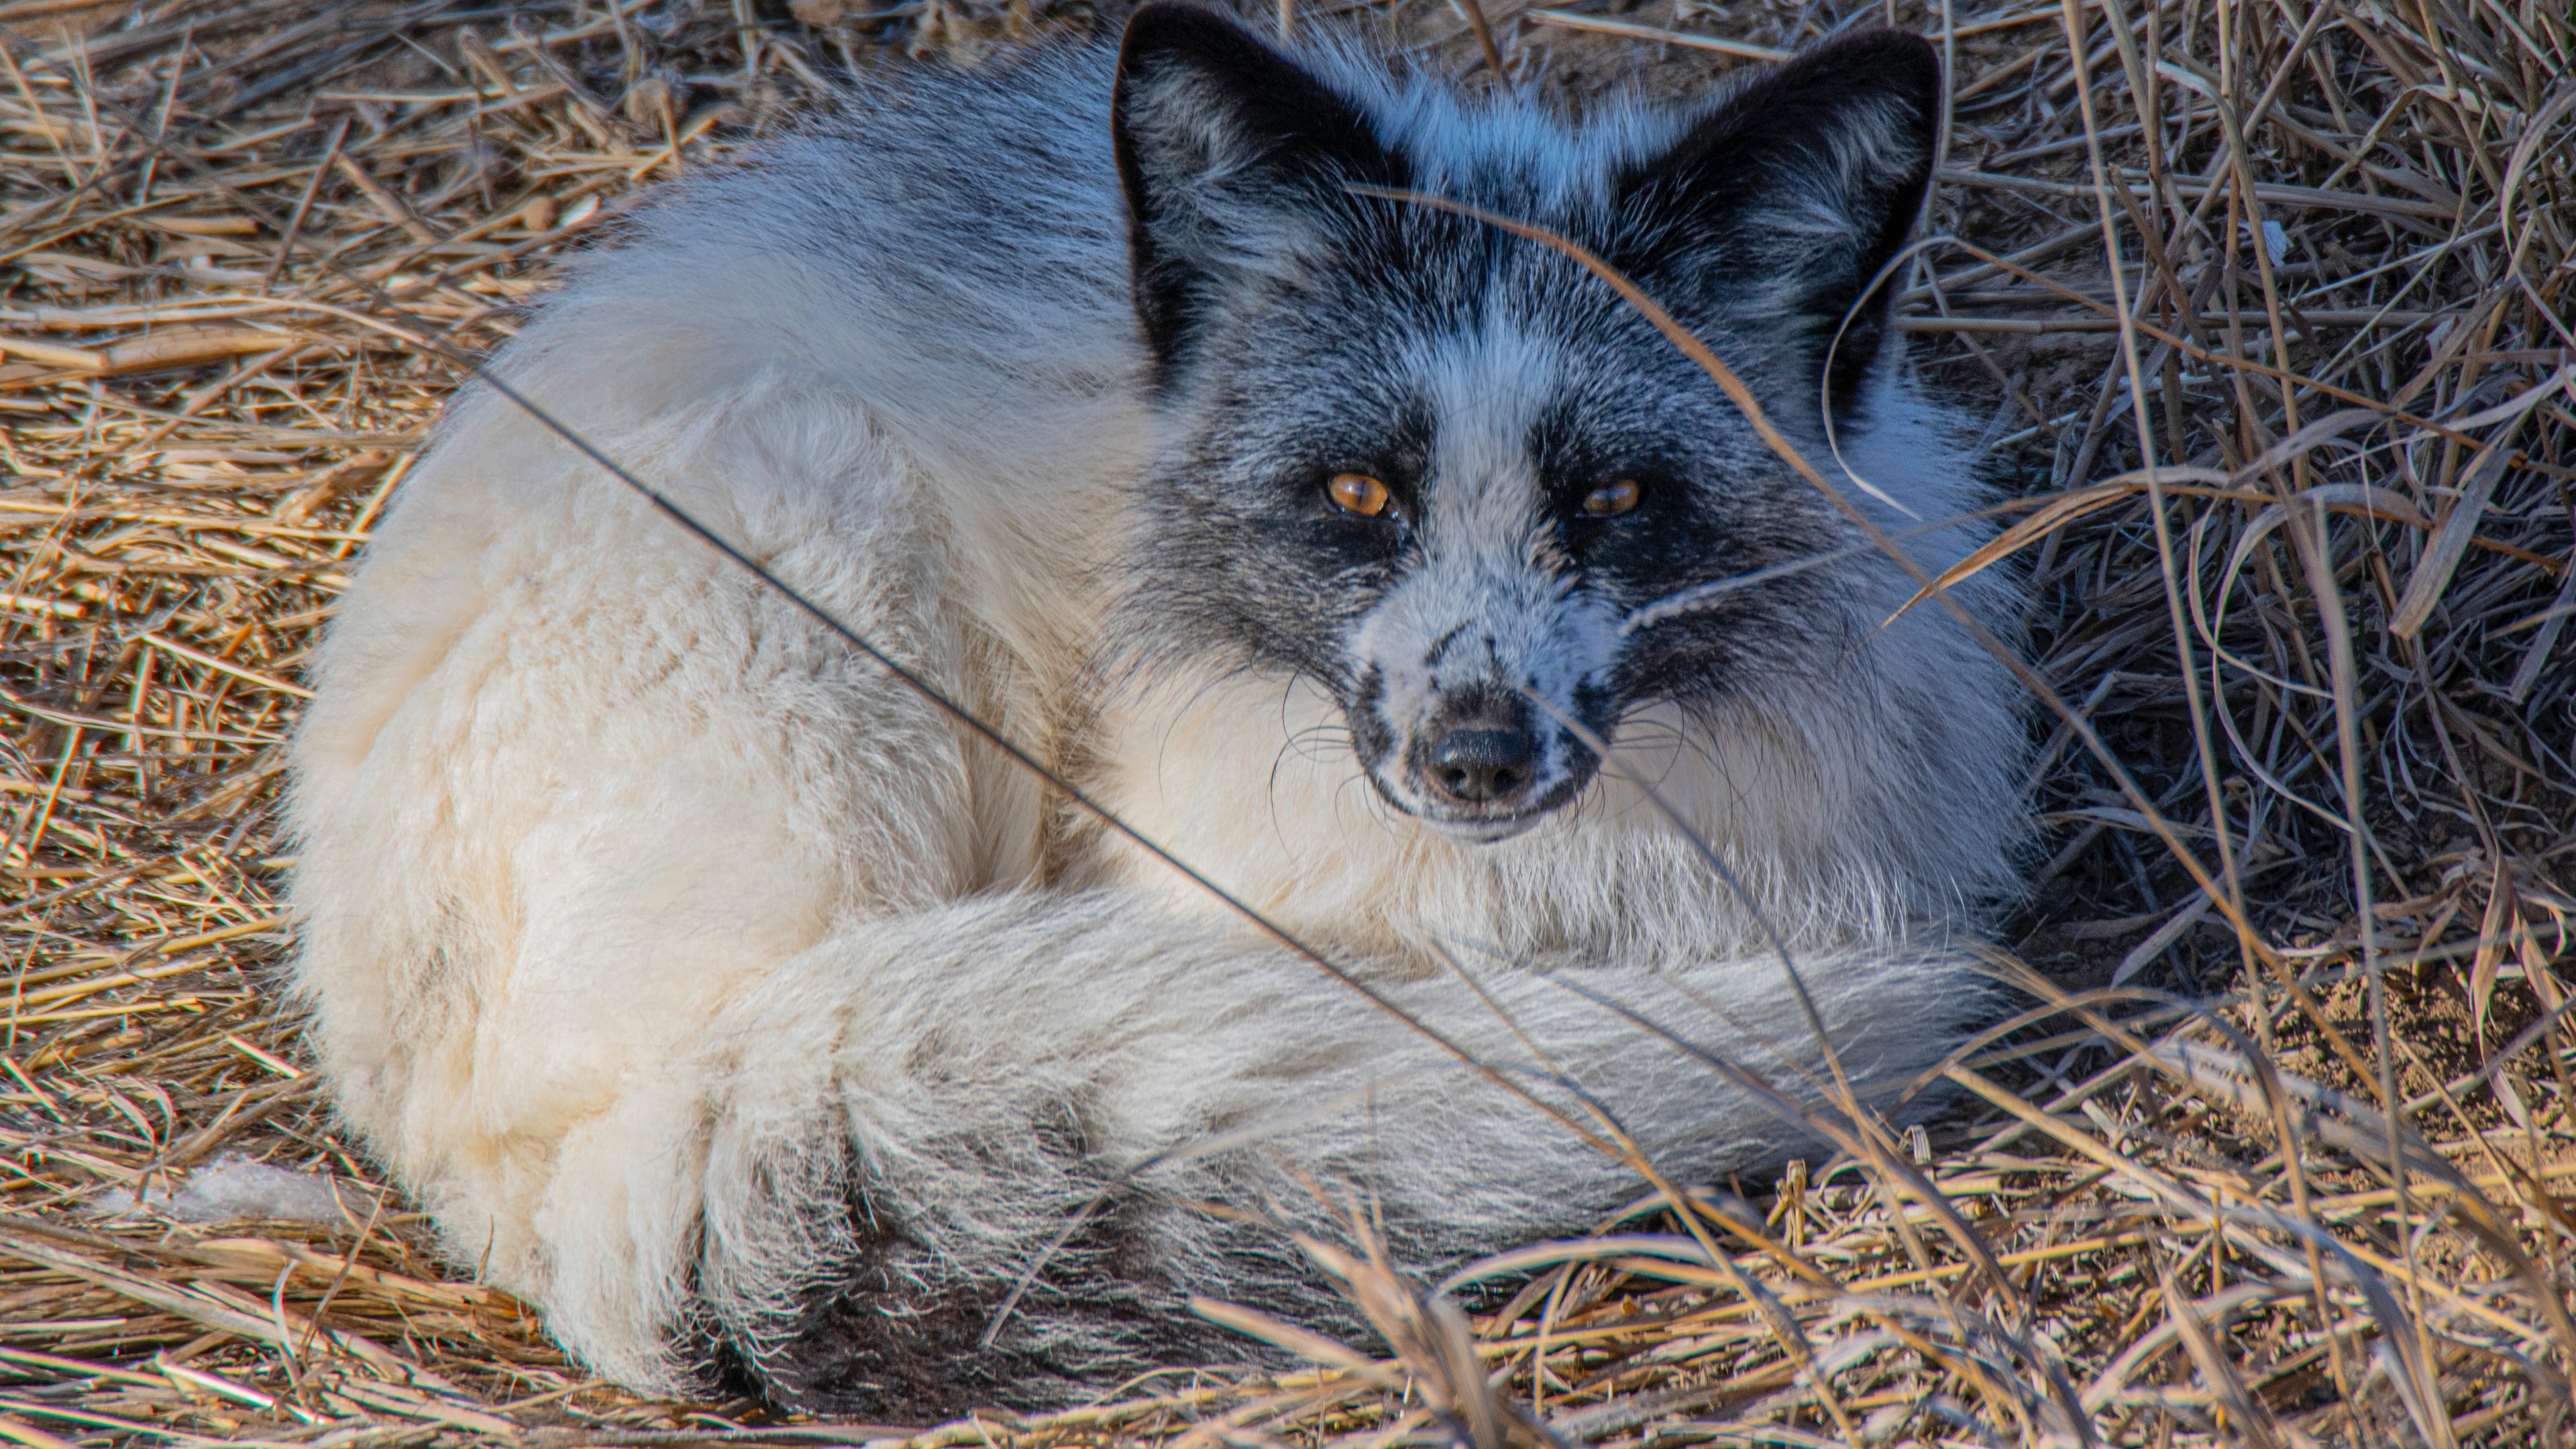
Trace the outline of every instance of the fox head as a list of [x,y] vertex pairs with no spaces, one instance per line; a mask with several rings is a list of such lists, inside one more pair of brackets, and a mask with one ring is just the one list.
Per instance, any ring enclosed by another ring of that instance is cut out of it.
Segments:
[[1115,155],[1129,210],[1133,291],[1167,437],[1153,475],[1139,482],[1127,635],[1133,653],[1220,651],[1232,668],[1307,677],[1340,702],[1351,750],[1384,801],[1457,840],[1514,836],[1582,795],[1601,764],[1592,745],[1647,706],[1718,707],[1832,667],[1857,641],[1847,581],[1824,569],[1729,593],[1720,604],[1630,628],[1632,611],[1681,589],[1839,548],[1848,526],[1771,452],[1713,382],[1602,282],[1554,248],[1386,192],[1438,196],[1547,226],[1599,254],[1727,359],[1792,436],[1818,438],[1825,408],[1847,425],[1867,410],[1886,306],[1863,293],[1903,242],[1930,172],[1940,88],[1935,54],[1920,38],[1879,31],[1822,46],[1691,113],[1660,118],[1620,107],[1578,129],[1516,102],[1477,111],[1427,86],[1402,87],[1333,52],[1293,59],[1209,12],[1160,3],[1139,10],[1126,31],[1113,106]]

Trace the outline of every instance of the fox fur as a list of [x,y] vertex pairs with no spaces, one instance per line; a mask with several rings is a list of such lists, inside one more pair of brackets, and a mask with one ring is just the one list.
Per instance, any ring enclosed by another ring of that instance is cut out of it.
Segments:
[[[1595,1105],[1681,1181],[1776,1163],[1812,1139],[1705,1063],[1718,1054],[1813,1102],[1826,1074],[1769,934],[1782,937],[1847,1071],[1878,1093],[1939,1060],[1987,1006],[1964,947],[2009,880],[2021,728],[2008,675],[1936,606],[1896,615],[1913,584],[1768,450],[1714,385],[1608,289],[1550,248],[1350,183],[1443,196],[1556,228],[1620,266],[1736,367],[1787,434],[1936,569],[1976,546],[1979,485],[1949,430],[1901,381],[1867,282],[1904,238],[1928,173],[1937,73],[1921,42],[1884,33],[1848,39],[1687,106],[1610,102],[1580,121],[1500,91],[1472,101],[1346,44],[1283,53],[1207,12],[1153,5],[1124,39],[870,85],[753,164],[679,185],[579,267],[496,365],[514,386],[873,643],[1457,1048],[1572,1117]],[[1308,1183],[1365,1198],[1408,1263],[1428,1266],[1591,1225],[1645,1190],[1635,1174],[1086,816],[487,389],[467,389],[393,503],[322,647],[293,757],[299,993],[340,1114],[432,1215],[457,1259],[542,1308],[554,1335],[601,1374],[653,1393],[749,1384],[783,1405],[890,1415],[1052,1397],[1175,1354],[1212,1355],[1178,1304],[1191,1292],[1309,1310],[1320,1298],[1273,1234],[1203,1205],[1292,1220],[1318,1211]],[[1774,572],[1646,624],[1635,611],[1687,588]],[[1988,574],[1961,594],[2005,629],[2015,586]],[[1335,503],[1345,473],[1383,484],[1375,515]],[[1648,784],[1744,883],[1731,894]]]

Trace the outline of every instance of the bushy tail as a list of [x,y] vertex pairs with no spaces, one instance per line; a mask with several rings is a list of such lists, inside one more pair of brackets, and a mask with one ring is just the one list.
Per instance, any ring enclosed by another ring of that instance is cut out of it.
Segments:
[[[1322,1304],[1281,1240],[1203,1204],[1276,1221],[1310,1222],[1345,1202],[1364,1203],[1404,1256],[1423,1265],[1587,1226],[1644,1188],[1635,1169],[1579,1135],[1627,1140],[1683,1182],[1778,1160],[1811,1136],[1708,1062],[1736,1062],[1804,1102],[1826,1096],[1821,1054],[1771,960],[1650,969],[1471,964],[1376,984],[1421,1030],[1279,947],[1144,910],[1130,897],[1028,894],[972,901],[870,926],[807,951],[710,1025],[705,1054],[684,1069],[703,1078],[707,1114],[695,1296],[701,1329],[782,1398],[816,1408],[874,1411],[943,1404],[1008,1381],[1015,1395],[1169,1354],[1194,1333],[1179,1301],[1193,1292],[1312,1312]],[[1799,962],[1849,1072],[1879,1087],[1928,1063],[1982,994],[1966,966],[1841,954]]]

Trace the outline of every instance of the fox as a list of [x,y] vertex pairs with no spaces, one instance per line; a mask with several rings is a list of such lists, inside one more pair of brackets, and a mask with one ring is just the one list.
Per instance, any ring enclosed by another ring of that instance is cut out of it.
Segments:
[[[747,1393],[800,1412],[909,1416],[1061,1402],[1148,1367],[1227,1355],[1192,1294],[1329,1317],[1331,1296],[1278,1229],[1361,1203],[1399,1263],[1427,1272],[1613,1219],[1661,1181],[1712,1184],[1808,1150],[1841,1080],[1876,1111],[1967,1039],[1995,1009],[1976,945],[2010,891],[2025,727],[2009,673],[1956,610],[1906,606],[1916,581],[1776,452],[1708,374],[1566,249],[1489,223],[1505,217],[1589,249],[1728,362],[1776,428],[1934,571],[1988,538],[1978,459],[1904,366],[1880,275],[1901,257],[1932,168],[1942,76],[1921,38],[1862,31],[1680,101],[1469,92],[1346,36],[1277,42],[1213,11],[1157,0],[1111,37],[851,82],[829,111],[745,162],[674,182],[533,308],[490,372],[912,677],[908,682],[671,520],[507,395],[468,383],[391,501],[317,652],[291,755],[293,994],[338,1119],[435,1224],[444,1252],[526,1302],[591,1371],[652,1395]],[[2010,637],[2021,586],[1989,569],[1950,590],[1968,618]]]

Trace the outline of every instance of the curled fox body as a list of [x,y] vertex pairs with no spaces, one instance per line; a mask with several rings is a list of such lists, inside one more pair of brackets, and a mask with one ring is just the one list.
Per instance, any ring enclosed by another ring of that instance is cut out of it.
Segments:
[[[1715,1054],[1816,1099],[1826,1051],[1788,988],[1769,931],[1791,952],[1842,1066],[1867,1090],[1920,1072],[1959,1040],[1985,999],[1961,947],[2008,888],[2014,778],[2024,748],[2010,681],[1932,606],[1885,623],[1913,589],[1759,438],[1707,376],[1597,279],[1551,248],[1388,193],[1416,192],[1543,224],[1592,249],[1714,346],[1814,458],[1936,524],[1974,510],[1979,492],[1960,452],[1881,347],[1884,308],[1863,291],[1897,251],[1929,174],[1938,74],[1920,42],[1852,37],[1686,107],[1619,103],[1579,122],[1504,96],[1466,101],[1352,48],[1274,51],[1227,20],[1151,5],[1121,45],[1069,47],[865,90],[754,165],[696,178],[585,260],[496,366],[518,390],[1087,793],[1414,1018],[1394,1014],[1212,901],[649,507],[490,389],[468,389],[397,496],[318,658],[290,797],[303,921],[295,978],[338,1106],[460,1259],[543,1308],[552,1332],[600,1372],[646,1391],[748,1381],[804,1409],[925,1413],[976,1397],[1038,1401],[1172,1354],[1207,1352],[1176,1305],[1190,1292],[1293,1307],[1316,1292],[1274,1237],[1204,1205],[1294,1215],[1321,1182],[1364,1193],[1409,1261],[1428,1264],[1582,1228],[1643,1189],[1532,1103],[1615,1124],[1668,1174],[1693,1181],[1778,1160],[1808,1139],[1697,1054]],[[1967,524],[1927,531],[1853,487],[1938,568],[1981,535]],[[1961,592],[1998,621],[2015,612],[2011,584],[1983,577]],[[1645,787],[1733,866],[1746,899],[1706,864]],[[1644,607],[1731,578],[1692,608]]]

